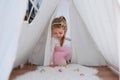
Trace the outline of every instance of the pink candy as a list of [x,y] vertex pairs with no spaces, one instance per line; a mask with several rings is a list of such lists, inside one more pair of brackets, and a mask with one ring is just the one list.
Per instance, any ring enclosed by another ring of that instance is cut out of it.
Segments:
[[59,72],[62,72],[62,69],[58,69]]
[[80,76],[85,76],[85,74],[81,73],[80,72]]

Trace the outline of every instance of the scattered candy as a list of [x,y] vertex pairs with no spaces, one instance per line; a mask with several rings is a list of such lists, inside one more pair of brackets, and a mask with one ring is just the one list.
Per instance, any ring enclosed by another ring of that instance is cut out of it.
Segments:
[[62,69],[58,69],[59,72],[62,72]]
[[45,69],[43,68],[39,71],[41,72],[45,72]]
[[69,65],[64,65],[65,68],[69,68]]
[[80,72],[80,76],[85,76],[85,74],[81,73]]
[[78,68],[76,68],[75,71],[79,72],[81,70]]

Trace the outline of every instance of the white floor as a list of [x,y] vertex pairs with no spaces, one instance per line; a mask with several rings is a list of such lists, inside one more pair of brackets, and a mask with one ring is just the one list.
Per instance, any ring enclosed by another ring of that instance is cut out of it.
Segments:
[[38,66],[38,68],[34,71],[29,72],[23,75],[16,77],[17,78],[13,80],[100,80],[100,78],[99,78],[95,75],[98,71],[96,69],[90,68],[83,66],[82,66],[78,64],[70,64],[66,66],[59,66],[52,68],[54,67],[48,67]]

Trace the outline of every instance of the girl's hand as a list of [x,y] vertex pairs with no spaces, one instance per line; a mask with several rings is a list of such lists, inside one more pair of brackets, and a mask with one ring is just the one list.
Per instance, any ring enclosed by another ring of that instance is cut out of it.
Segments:
[[54,64],[50,64],[49,66],[54,68],[56,65]]

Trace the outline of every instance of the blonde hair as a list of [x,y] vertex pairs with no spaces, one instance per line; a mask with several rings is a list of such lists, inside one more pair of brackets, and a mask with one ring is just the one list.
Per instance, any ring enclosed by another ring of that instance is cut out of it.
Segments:
[[66,30],[67,32],[67,27],[66,20],[64,16],[62,16],[55,18],[52,22],[51,27],[51,31],[53,31],[53,29],[58,28],[63,28],[65,30],[65,34],[64,35],[60,41],[60,46],[62,46],[64,42],[65,38]]

